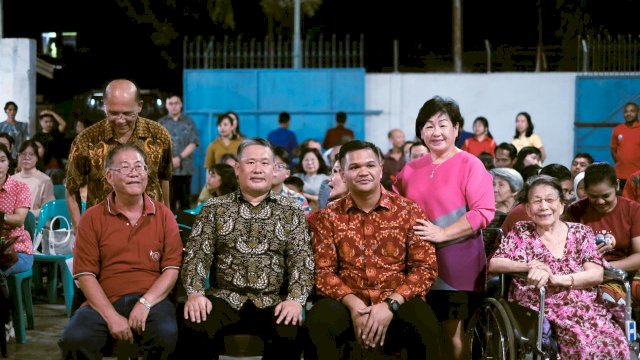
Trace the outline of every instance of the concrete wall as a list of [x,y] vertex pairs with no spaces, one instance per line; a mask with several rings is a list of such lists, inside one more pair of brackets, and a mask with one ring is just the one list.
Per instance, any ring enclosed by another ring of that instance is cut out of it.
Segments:
[[436,95],[452,98],[458,102],[465,121],[465,129],[472,132],[472,122],[478,116],[484,116],[489,120],[490,130],[496,142],[510,142],[515,132],[515,115],[521,111],[526,111],[531,115],[535,130],[541,137],[547,154],[545,164],[558,163],[568,166],[573,158],[573,150],[575,107],[575,73],[502,73],[498,74],[366,74],[366,110],[382,110],[380,115],[368,115],[365,120],[365,129],[366,139],[373,142],[386,152],[390,146],[386,133],[393,128],[403,129],[409,141],[415,136],[415,119],[420,108],[426,101]]
[[[4,106],[7,101],[14,101],[18,106],[18,111],[16,118],[18,121],[30,123],[30,134],[33,135],[35,130],[36,108],[36,41],[32,39],[8,38],[4,38],[0,40],[0,68],[0,105],[4,110]],[[6,116],[3,111],[0,115],[0,121],[6,120]]]

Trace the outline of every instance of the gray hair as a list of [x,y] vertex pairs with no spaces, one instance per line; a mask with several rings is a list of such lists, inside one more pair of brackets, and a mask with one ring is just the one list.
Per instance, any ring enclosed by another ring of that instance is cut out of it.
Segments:
[[244,151],[247,147],[256,145],[261,146],[268,148],[271,152],[273,159],[274,157],[274,151],[272,144],[268,140],[261,138],[256,137],[252,138],[246,139],[242,141],[237,150],[237,159],[240,160]]
[[503,179],[509,183],[510,187],[513,192],[518,192],[522,189],[524,182],[522,177],[520,173],[515,170],[511,168],[494,168],[489,171],[494,178],[497,176]]

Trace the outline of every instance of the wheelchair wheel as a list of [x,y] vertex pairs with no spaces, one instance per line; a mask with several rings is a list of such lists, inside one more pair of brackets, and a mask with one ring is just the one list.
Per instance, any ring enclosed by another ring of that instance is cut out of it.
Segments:
[[469,321],[467,329],[467,337],[469,344],[469,352],[473,359],[480,359],[515,360],[517,356],[513,330],[507,314],[502,304],[497,300],[493,298],[486,298],[481,307],[476,310]]

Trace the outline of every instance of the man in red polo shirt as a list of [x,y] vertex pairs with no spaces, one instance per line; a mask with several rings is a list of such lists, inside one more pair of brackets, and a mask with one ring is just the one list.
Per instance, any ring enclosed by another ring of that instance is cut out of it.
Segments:
[[620,189],[623,189],[626,181],[632,173],[640,169],[640,125],[638,122],[638,105],[633,102],[628,102],[624,107],[624,112],[623,114],[625,122],[616,126],[612,132],[611,143],[611,155],[615,163],[615,168],[616,174],[620,182]]
[[105,177],[114,190],[104,201],[88,209],[81,219],[77,231],[77,239],[74,251],[74,276],[87,300],[74,314],[64,330],[60,344],[65,358],[81,359],[97,359],[110,336],[121,342],[139,342],[145,350],[145,359],[165,359],[173,350],[177,341],[178,332],[174,306],[167,296],[177,280],[182,260],[182,246],[176,221],[171,211],[162,203],[149,197],[145,192],[148,179],[145,153],[133,144],[118,144],[107,153],[104,164]]

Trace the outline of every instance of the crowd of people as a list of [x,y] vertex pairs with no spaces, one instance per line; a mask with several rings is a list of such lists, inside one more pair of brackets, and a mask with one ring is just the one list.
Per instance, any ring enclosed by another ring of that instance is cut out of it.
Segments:
[[[351,351],[386,354],[405,348],[409,358],[469,358],[466,325],[484,298],[488,272],[527,272],[527,278],[515,282],[509,297],[532,309],[537,309],[536,287],[547,286],[546,314],[558,338],[560,356],[586,358],[602,352],[621,359],[629,355],[624,333],[608,312],[606,302],[625,301],[620,288],[603,281],[603,267],[614,266],[633,275],[640,267],[640,165],[634,165],[640,155],[631,153],[638,126],[638,105],[625,104],[624,123],[614,130],[611,145],[615,166],[597,160],[587,153],[577,153],[570,164],[544,164],[547,153],[527,111],[516,114],[513,140],[497,143],[491,134],[488,119],[479,115],[473,122],[473,134],[463,130],[464,120],[457,102],[437,96],[427,100],[416,114],[414,141],[407,141],[402,129],[389,130],[390,150],[385,154],[373,143],[355,139],[344,112],[336,113],[336,127],[329,129],[322,142],[310,138],[300,143],[289,127],[291,115],[285,111],[278,115],[279,126],[265,139],[242,136],[237,113],[227,112],[217,117],[218,137],[207,146],[205,164],[194,163],[194,151],[201,146],[194,121],[183,113],[181,96],[173,93],[166,98],[167,115],[157,121],[138,117],[142,105],[136,85],[127,80],[113,80],[104,91],[105,119],[82,130],[71,145],[68,159],[51,150],[67,123],[51,110],[41,113],[42,134],[29,140],[15,120],[16,104],[6,104],[7,124],[0,123],[11,139],[6,147],[0,134],[0,184],[0,208],[4,213],[4,235],[17,237],[18,263],[0,271],[4,276],[27,269],[33,263],[31,242],[24,238],[24,216],[52,198],[52,191],[37,163],[66,165],[67,204],[77,236],[73,273],[86,300],[65,327],[60,344],[65,358],[98,358],[110,339],[140,345],[150,358],[218,358],[223,338],[230,329],[260,336],[265,341],[264,359],[337,359]],[[198,212],[189,237],[181,240],[174,214],[197,206]],[[206,169],[206,182],[194,204],[190,191],[191,177],[200,165]],[[501,227],[506,237],[488,253],[481,229]],[[177,306],[170,294],[179,282],[185,291],[185,302]],[[83,200],[89,210],[81,214]]]

